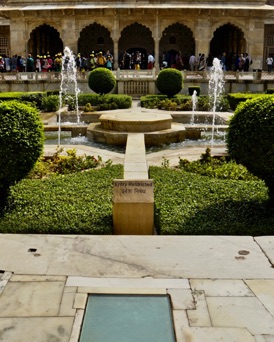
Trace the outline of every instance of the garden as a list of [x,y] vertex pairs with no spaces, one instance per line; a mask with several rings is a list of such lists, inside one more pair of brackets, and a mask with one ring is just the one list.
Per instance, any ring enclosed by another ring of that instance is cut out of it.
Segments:
[[[199,160],[193,162],[180,158],[175,168],[169,167],[168,160],[163,160],[161,167],[150,167],[149,174],[154,181],[155,215],[155,229],[159,235],[274,235],[274,99],[272,95],[231,94],[225,98],[235,112],[230,122],[227,139],[228,157],[214,158],[209,148],[201,155]],[[76,150],[67,150],[65,157],[60,149],[50,158],[44,158],[43,153],[44,136],[42,123],[39,114],[42,106],[52,97],[57,100],[58,95],[36,93],[28,94],[12,94],[0,95],[0,209],[0,233],[61,234],[112,234],[112,179],[123,179],[123,165],[112,165],[111,160],[103,163],[100,156],[77,156]],[[131,105],[131,98],[127,96],[96,94],[85,94],[79,103],[107,103],[110,95],[110,103],[115,103],[121,107]],[[148,101],[165,101],[164,95],[141,98],[142,105]],[[181,97],[173,94],[173,101]]]

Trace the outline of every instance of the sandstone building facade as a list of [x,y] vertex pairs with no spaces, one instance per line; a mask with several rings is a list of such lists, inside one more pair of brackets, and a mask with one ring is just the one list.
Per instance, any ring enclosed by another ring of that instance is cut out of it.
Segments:
[[161,0],[124,0],[118,1],[104,0],[86,1],[56,0],[41,2],[41,0],[0,0],[0,54],[13,55],[26,55],[30,52],[33,56],[48,54],[53,55],[63,50],[66,45],[75,52],[88,55],[93,51],[109,51],[113,54],[115,63],[114,68],[118,66],[119,57],[126,50],[132,52],[139,50],[145,55],[151,52],[155,55],[157,69],[164,53],[169,52],[170,54],[180,51],[187,58],[192,54],[204,53],[206,55],[210,52],[215,56],[220,56],[224,51],[228,54],[249,52],[253,60],[253,68],[265,68],[265,60],[270,53],[274,58],[274,0],[228,0],[224,1],[210,0],[205,1],[199,0],[189,1],[185,0],[165,2]]

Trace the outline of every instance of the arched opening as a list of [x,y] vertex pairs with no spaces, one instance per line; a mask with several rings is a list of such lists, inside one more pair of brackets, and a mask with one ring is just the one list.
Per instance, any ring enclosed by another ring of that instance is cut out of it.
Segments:
[[43,24],[35,29],[31,32],[29,41],[28,42],[28,50],[27,52],[32,54],[33,56],[51,54],[49,55],[53,56],[58,53],[63,51],[63,43],[57,30],[49,25]]
[[164,59],[170,67],[175,60],[177,54],[180,50],[183,60],[184,68],[189,68],[188,63],[190,55],[195,53],[195,43],[192,31],[188,27],[184,25],[179,23],[175,23],[167,27],[163,32],[162,36],[160,40],[159,48],[160,64]]
[[210,51],[214,57],[218,57],[222,55],[225,51],[227,55],[246,53],[246,41],[244,37],[242,30],[231,24],[227,24],[220,27],[215,31],[212,39],[210,43]]
[[136,22],[123,29],[118,45],[119,55],[119,64],[120,66],[123,58],[123,55],[125,51],[132,56],[132,60],[138,50],[141,54],[141,63],[140,67],[143,69],[147,69],[147,56],[150,51],[154,56],[154,40],[152,37],[152,33],[149,28]]
[[95,53],[101,51],[105,54],[108,49],[113,56],[113,42],[109,30],[105,27],[96,23],[94,23],[87,26],[81,31],[80,36],[78,40],[78,53],[89,56],[93,50]]

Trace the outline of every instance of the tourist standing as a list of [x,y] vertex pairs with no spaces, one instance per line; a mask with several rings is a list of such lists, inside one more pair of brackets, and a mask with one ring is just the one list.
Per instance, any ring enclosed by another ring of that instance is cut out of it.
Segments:
[[223,71],[227,71],[227,61],[226,52],[223,52],[221,59],[221,62]]
[[210,53],[209,53],[207,58],[206,61],[206,67],[207,71],[210,71],[212,69],[213,65],[213,55]]
[[108,55],[106,59],[106,68],[110,70],[111,72],[112,68],[112,59],[111,55]]
[[140,52],[138,51],[137,50],[134,58],[134,66],[135,70],[140,70],[141,63],[142,61],[142,57]]
[[202,71],[205,70],[206,64],[205,55],[203,54],[202,53],[199,59],[198,70],[198,71]]
[[0,72],[3,73],[4,73],[5,69],[5,64],[4,60],[2,56],[0,56]]
[[193,54],[192,54],[189,59],[190,70],[193,71],[195,70],[196,64],[197,63],[196,56]]
[[155,59],[153,55],[151,54],[153,53],[149,53],[148,56],[148,60],[147,69],[152,70],[154,66]]
[[266,61],[268,70],[268,73],[271,73],[273,64],[273,58],[270,56],[269,56]]
[[244,58],[243,54],[240,54],[239,63],[239,69],[240,71],[244,71],[245,60],[245,56]]
[[42,68],[41,70],[41,60],[39,55],[38,54],[35,62],[35,66],[36,72],[41,72]]
[[7,56],[6,55],[4,60],[5,62],[5,70],[6,72],[10,72],[11,70],[11,61],[10,57]]
[[105,67],[106,61],[106,59],[103,55],[101,51],[100,51],[97,58],[97,67]]
[[95,69],[97,64],[97,61],[95,57],[94,52],[90,54],[89,64],[89,68],[91,71]]
[[183,71],[183,61],[181,51],[179,51],[176,56],[175,58],[176,68],[177,69],[181,71],[182,69]]
[[12,72],[16,72],[17,70],[17,55],[13,55],[11,59],[11,70]]
[[31,55],[32,54],[28,54],[27,60],[26,63],[26,71],[29,72],[33,72],[34,70],[34,60]]

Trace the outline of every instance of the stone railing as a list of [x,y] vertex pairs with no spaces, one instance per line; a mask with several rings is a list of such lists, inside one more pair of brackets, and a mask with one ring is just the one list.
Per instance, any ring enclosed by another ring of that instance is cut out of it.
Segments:
[[[1,92],[22,91],[55,91],[59,89],[61,80],[61,73],[53,72],[22,72],[10,73],[0,73]],[[121,94],[126,94],[134,96],[139,96],[149,94],[154,94],[158,92],[155,81],[159,72],[154,69],[152,70],[117,70],[113,71],[117,81],[117,85],[113,92]],[[270,73],[259,70],[247,72],[224,72],[225,86],[226,93],[235,92],[263,92],[270,87],[274,89],[274,72]],[[188,87],[196,85],[201,87],[201,94],[208,94],[208,83],[210,75],[207,71],[200,72],[196,71],[193,72],[184,70],[182,72],[184,80],[184,86],[181,93],[188,94]],[[76,74],[79,90],[85,93],[90,92],[87,80],[89,72],[80,72]]]
[[[6,73],[0,73],[0,82],[2,83],[6,81],[15,81],[20,82],[29,81],[33,81],[60,82],[61,78],[61,74],[56,72],[8,72]],[[270,80],[274,80],[274,73],[269,73],[265,71],[237,72],[227,71],[229,72],[224,72],[224,76],[225,80],[240,81],[246,80],[247,81]],[[128,80],[145,79],[156,80],[158,73],[155,69],[151,70],[122,70],[118,69],[113,72],[117,80]],[[190,82],[195,80],[203,82],[207,82],[209,78],[209,72],[205,71],[201,72],[197,71],[187,71],[182,71],[185,81],[190,81]],[[77,75],[77,81],[83,81],[87,80],[89,72],[78,72]]]

